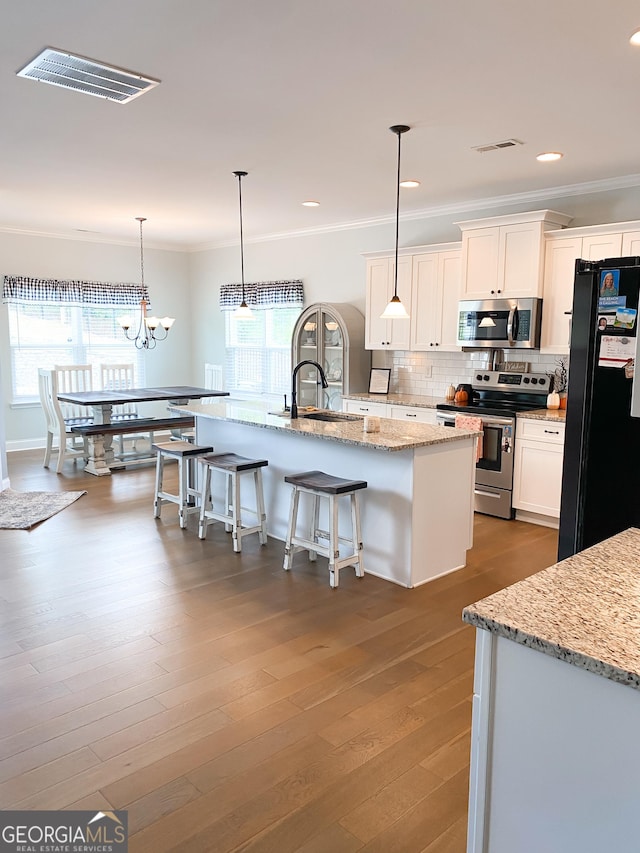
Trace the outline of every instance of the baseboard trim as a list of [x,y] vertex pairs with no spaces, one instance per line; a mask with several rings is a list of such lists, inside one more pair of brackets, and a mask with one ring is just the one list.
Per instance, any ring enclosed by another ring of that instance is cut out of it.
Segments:
[[559,519],[553,517],[527,511],[523,510],[516,510],[516,519],[525,522],[536,524],[555,529],[559,529]]

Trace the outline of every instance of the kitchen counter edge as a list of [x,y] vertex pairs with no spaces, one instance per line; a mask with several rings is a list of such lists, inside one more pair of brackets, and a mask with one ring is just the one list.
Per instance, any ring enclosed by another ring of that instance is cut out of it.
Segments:
[[640,561],[640,530],[631,528],[469,606],[463,610],[463,621],[626,686],[640,689],[640,610],[637,605],[637,567]]

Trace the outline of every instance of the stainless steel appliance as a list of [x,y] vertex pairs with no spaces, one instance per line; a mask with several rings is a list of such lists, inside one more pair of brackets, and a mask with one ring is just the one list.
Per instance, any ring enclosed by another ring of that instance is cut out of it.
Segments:
[[542,311],[542,300],[538,298],[505,299],[470,301],[461,301],[459,305],[457,343],[463,347],[499,347],[522,348],[539,348]]
[[456,414],[462,414],[480,417],[483,429],[482,454],[476,464],[475,511],[507,519],[513,518],[512,498],[513,480],[513,456],[517,413],[545,407],[551,383],[546,374],[487,371],[477,371],[472,382],[472,395],[468,403],[442,403],[437,406],[437,420],[440,425],[454,427]]

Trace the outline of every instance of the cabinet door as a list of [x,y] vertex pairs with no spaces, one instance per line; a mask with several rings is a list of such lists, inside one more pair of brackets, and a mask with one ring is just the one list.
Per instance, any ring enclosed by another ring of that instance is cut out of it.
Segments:
[[606,235],[590,236],[582,237],[582,258],[586,260],[601,260],[605,258],[620,257],[622,250],[622,233],[614,233]]
[[343,399],[343,411],[349,413],[364,415],[373,415],[381,417],[387,417],[387,403],[365,401],[348,399]]
[[557,518],[560,516],[563,450],[562,446],[527,440],[517,439],[515,443],[513,504],[515,508]]
[[385,349],[390,347],[390,331],[388,321],[380,318],[389,300],[389,290],[391,259],[387,257],[367,260],[366,275],[365,345],[367,349]]
[[498,226],[464,230],[462,237],[462,265],[463,299],[479,299],[496,297],[498,269],[498,258],[500,235],[500,230]]
[[571,238],[549,238],[546,243],[545,256],[541,342],[541,352],[550,352],[564,354],[569,353],[569,348],[575,267],[575,260],[581,257],[582,249],[582,237]]
[[441,304],[441,326],[440,349],[449,352],[454,351],[460,353],[461,349],[457,344],[458,307],[461,296],[461,250],[441,253],[439,257],[439,276],[442,293]]
[[436,409],[412,407],[391,405],[389,408],[389,416],[394,419],[417,423],[437,424]]
[[411,309],[411,336],[410,349],[415,350],[432,350],[440,345],[442,321],[442,292],[439,281],[439,253],[434,253],[413,256],[412,276],[413,280],[413,299]]
[[622,235],[622,257],[636,256],[640,256],[640,232],[637,231],[633,232],[627,232]]
[[542,284],[543,242],[542,222],[532,222],[499,227],[498,270],[496,293],[500,298],[523,297],[541,297]]

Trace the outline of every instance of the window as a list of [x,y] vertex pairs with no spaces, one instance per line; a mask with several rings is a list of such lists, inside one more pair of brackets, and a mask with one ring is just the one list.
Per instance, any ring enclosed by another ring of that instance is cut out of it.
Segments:
[[[144,359],[141,352],[125,339],[118,318],[133,306],[139,304],[140,286],[71,282],[57,282],[9,277],[5,277],[4,297],[8,304],[9,334],[11,358],[12,398],[15,402],[30,402],[38,399],[38,368],[51,368],[55,364],[93,364],[95,369],[93,379],[94,387],[100,387],[99,363],[134,363],[136,384],[144,385]],[[110,304],[93,304],[101,297]]]
[[242,291],[241,285],[222,285],[220,295],[220,307],[225,313],[225,342],[226,346],[225,371],[227,390],[249,394],[282,395],[290,391],[291,375],[291,340],[294,327],[303,305],[302,281],[284,281],[247,284],[244,289],[246,301],[253,312],[253,319],[242,319],[235,316],[234,309],[240,304]]

